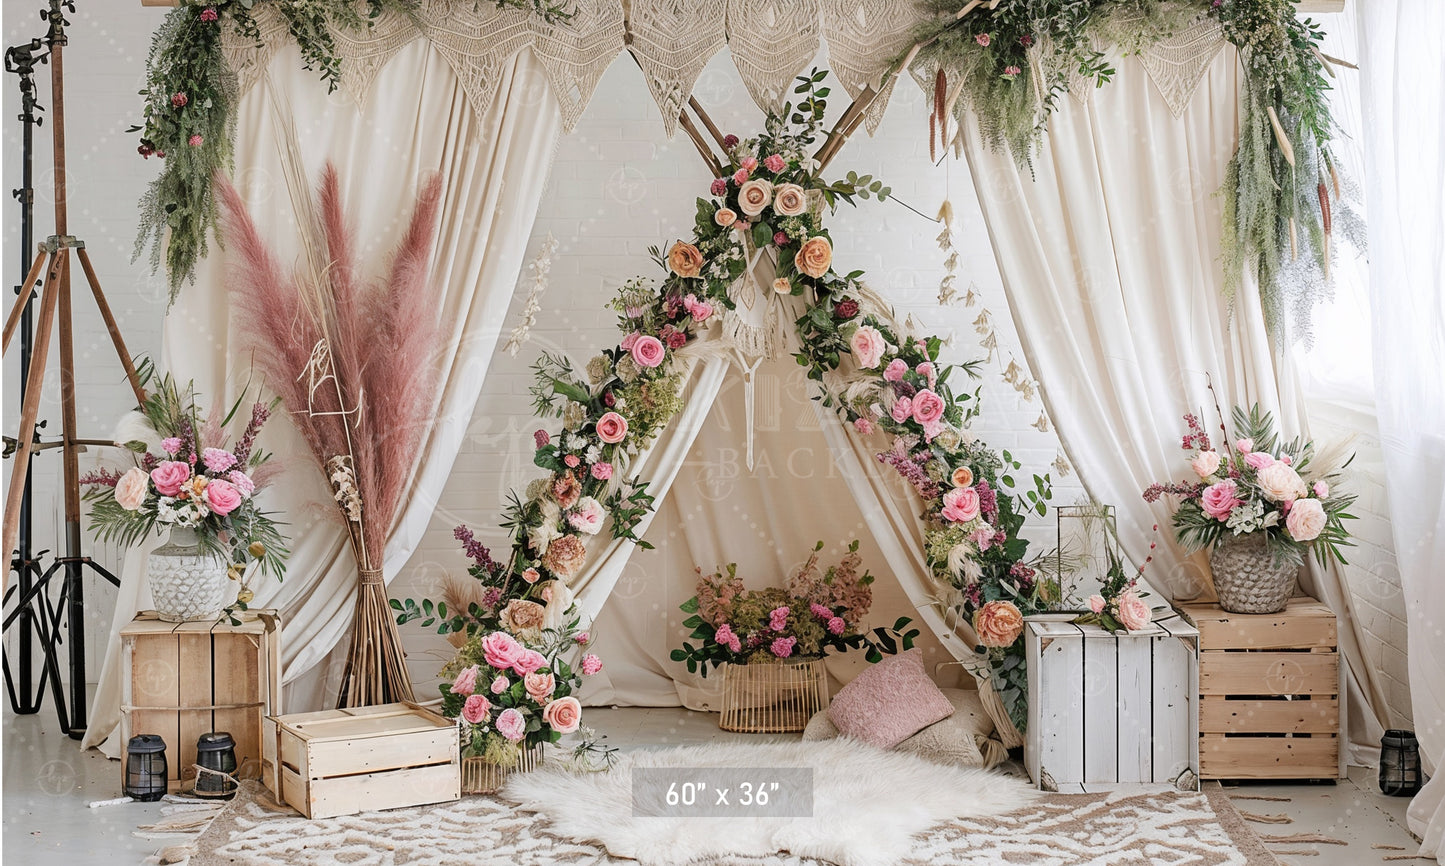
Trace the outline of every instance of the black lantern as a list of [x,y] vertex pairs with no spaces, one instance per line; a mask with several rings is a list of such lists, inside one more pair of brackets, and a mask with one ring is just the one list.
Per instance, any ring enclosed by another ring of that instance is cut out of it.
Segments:
[[161,736],[152,734],[142,734],[131,737],[129,741],[124,790],[125,795],[142,802],[158,801],[168,793],[168,768],[165,743]]
[[228,798],[234,796],[237,786],[233,778],[237,768],[234,740],[229,732],[212,732],[201,735],[197,744],[197,762],[201,770],[198,774],[194,791],[197,797]]
[[1386,730],[1382,739],[1379,766],[1379,784],[1382,793],[1391,796],[1413,796],[1422,788],[1423,776],[1418,740],[1412,731],[1396,729]]

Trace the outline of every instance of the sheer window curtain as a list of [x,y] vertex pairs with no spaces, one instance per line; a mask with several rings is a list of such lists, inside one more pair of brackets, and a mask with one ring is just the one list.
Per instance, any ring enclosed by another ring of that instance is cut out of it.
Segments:
[[[1256,402],[1274,413],[1287,437],[1307,432],[1302,401],[1287,359],[1264,331],[1257,286],[1242,285],[1232,313],[1221,292],[1221,199],[1215,195],[1236,142],[1238,60],[1228,45],[1208,68],[1185,114],[1176,118],[1136,58],[1116,59],[1119,73],[1107,87],[1089,91],[1083,102],[1063,97],[1034,158],[1034,178],[982,143],[975,122],[964,126],[964,145],[1021,343],[1071,462],[1094,499],[1117,506],[1120,539],[1132,561],[1142,563],[1157,524],[1161,552],[1147,578],[1166,598],[1212,598],[1206,557],[1185,557],[1173,540],[1165,503],[1151,506],[1140,497],[1146,485],[1188,472],[1178,447],[1184,411],[1200,412],[1217,440],[1212,380],[1222,408]],[[1341,618],[1341,642],[1350,664],[1351,735],[1358,742],[1379,742],[1379,689],[1362,654],[1350,598],[1339,569],[1313,566],[1301,575],[1306,590],[1329,603]]]
[[[336,164],[363,261],[377,269],[403,230],[422,178],[439,171],[445,181],[433,263],[444,341],[437,349],[443,377],[440,397],[404,502],[386,546],[385,575],[391,581],[416,547],[446,483],[483,383],[520,270],[560,127],[560,114],[540,64],[525,50],[500,69],[497,96],[484,116],[476,114],[450,65],[427,40],[416,39],[388,62],[360,106],[340,91],[328,94],[290,44],[272,59],[266,81],[248,91],[239,104],[234,182],[283,260],[298,255],[293,199],[309,194],[325,161]],[[283,625],[283,676],[287,711],[313,710],[334,701],[355,601],[355,566],[321,473],[300,456],[289,458],[285,475],[263,495],[266,508],[284,512],[293,549],[284,583],[255,578],[253,608],[279,607]],[[248,382],[249,360],[241,354],[225,293],[225,251],[215,248],[164,324],[164,354],[167,365],[209,397],[233,399]],[[119,629],[150,604],[143,549],[128,556],[86,746],[99,745],[119,723]],[[284,417],[274,417],[263,436],[265,448],[279,454],[302,455],[305,447]]]
[[1410,697],[1427,770],[1435,777],[1412,802],[1408,814],[1410,829],[1424,840],[1420,854],[1437,858],[1445,848],[1445,729],[1445,603],[1441,568],[1445,557],[1445,392],[1439,379],[1445,360],[1445,165],[1445,7],[1435,0],[1401,0],[1397,3],[1360,3],[1357,14],[1366,196],[1369,209],[1369,266],[1376,402],[1385,464],[1386,487],[1407,617]]

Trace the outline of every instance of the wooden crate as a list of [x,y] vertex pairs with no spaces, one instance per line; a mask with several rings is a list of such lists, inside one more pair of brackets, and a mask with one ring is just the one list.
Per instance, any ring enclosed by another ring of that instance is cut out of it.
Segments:
[[139,733],[159,734],[166,743],[170,791],[177,792],[194,785],[198,738],[209,731],[227,731],[235,738],[238,773],[245,778],[261,776],[263,724],[266,715],[281,712],[280,667],[280,622],[274,610],[239,612],[240,626],[208,621],[177,623],[161,622],[154,612],[143,612],[121,630],[122,717],[120,731],[123,775],[129,738]]
[[1032,781],[1041,788],[1066,792],[1093,791],[1126,784],[1167,784],[1193,790],[1197,785],[1198,763],[1195,701],[1199,631],[1176,614],[1156,621],[1149,630],[1117,635],[1097,626],[1075,625],[1059,614],[1028,618],[1024,630],[1028,683],[1025,763]]
[[280,788],[278,797],[310,818],[326,818],[355,813],[453,801],[461,796],[460,745],[456,723],[426,708],[410,702],[271,717]]
[[1343,747],[1344,688],[1335,617],[1326,605],[1309,598],[1293,598],[1282,613],[1261,615],[1228,613],[1212,603],[1183,605],[1184,614],[1200,629],[1199,719],[1201,776],[1206,779],[1303,779],[1344,778],[1346,753]]

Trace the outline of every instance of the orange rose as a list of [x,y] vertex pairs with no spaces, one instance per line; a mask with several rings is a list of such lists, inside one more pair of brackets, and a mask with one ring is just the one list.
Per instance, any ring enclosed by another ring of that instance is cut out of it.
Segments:
[[796,254],[794,262],[799,271],[813,278],[821,278],[830,269],[833,252],[831,245],[826,237],[816,236],[806,240]]
[[986,647],[1001,648],[1011,646],[1023,631],[1023,616],[1015,605],[1007,601],[990,601],[974,613],[973,626],[981,644]]
[[737,216],[736,212],[728,208],[724,207],[718,209],[714,215],[714,220],[717,225],[725,228],[733,225],[737,220]]
[[785,278],[779,277],[774,280],[772,284],[773,290],[780,294],[791,294],[792,288],[790,281]]
[[951,477],[952,484],[956,487],[965,487],[970,486],[973,482],[973,475],[970,469],[965,466],[961,466],[953,470]]
[[703,262],[702,254],[695,246],[690,243],[678,241],[670,249],[668,255],[668,265],[670,270],[679,276],[686,278],[694,278],[699,276]]

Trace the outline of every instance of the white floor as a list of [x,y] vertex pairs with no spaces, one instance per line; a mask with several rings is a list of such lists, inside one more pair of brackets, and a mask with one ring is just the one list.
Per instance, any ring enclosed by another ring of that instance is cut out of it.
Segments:
[[[76,742],[58,732],[53,713],[47,708],[37,715],[15,716],[6,706],[0,728],[0,744],[3,748],[3,862],[18,865],[114,866],[137,863],[168,843],[134,836],[135,828],[159,816],[160,804],[130,804],[91,809],[88,804],[120,796],[120,766],[94,751],[81,753]],[[1281,862],[1290,866],[1354,866],[1391,863],[1384,858],[1412,854],[1416,845],[1403,824],[1407,800],[1381,796],[1375,789],[1368,772],[1357,767],[1348,781],[1335,785],[1247,785],[1232,789],[1240,797],[1288,797],[1288,801],[1238,799],[1240,809],[1256,814],[1289,816],[1290,823],[1251,824],[1260,836],[1320,836],[1346,844],[1308,843],[1271,844]],[[586,719],[612,745],[625,750],[734,739],[753,741],[789,738],[726,733],[717,729],[717,715],[675,709],[588,709]]]

